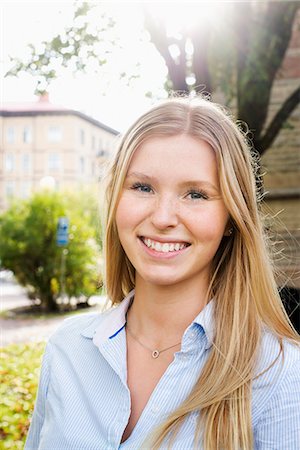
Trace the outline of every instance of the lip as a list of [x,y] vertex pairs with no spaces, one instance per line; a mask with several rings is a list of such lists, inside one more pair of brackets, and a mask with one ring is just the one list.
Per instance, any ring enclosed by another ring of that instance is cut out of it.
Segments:
[[[166,252],[168,253],[163,252],[159,252],[150,248],[142,241],[141,237],[139,237],[138,240],[143,250],[150,256],[154,258],[162,260],[162,259],[166,260],[171,259],[178,257],[187,251],[190,247],[190,245],[180,250],[172,252]],[[175,242],[182,243],[186,243],[186,241],[173,241]],[[174,242],[169,240],[167,241],[161,241],[161,240],[158,242]],[[150,236],[149,239],[151,239]]]

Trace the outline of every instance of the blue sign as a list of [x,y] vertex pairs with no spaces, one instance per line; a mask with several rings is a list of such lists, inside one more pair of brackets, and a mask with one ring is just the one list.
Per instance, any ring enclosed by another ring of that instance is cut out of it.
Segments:
[[67,217],[61,217],[58,219],[57,230],[56,241],[58,246],[64,246],[68,244],[68,237],[69,225],[69,221]]

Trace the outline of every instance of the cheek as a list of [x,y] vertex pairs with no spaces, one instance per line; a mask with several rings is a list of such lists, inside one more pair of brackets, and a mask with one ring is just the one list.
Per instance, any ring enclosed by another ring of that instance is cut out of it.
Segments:
[[220,241],[223,237],[228,219],[228,215],[226,211],[202,210],[197,216],[197,218],[193,215],[189,217],[189,228],[194,235],[198,237],[199,240],[210,241]]

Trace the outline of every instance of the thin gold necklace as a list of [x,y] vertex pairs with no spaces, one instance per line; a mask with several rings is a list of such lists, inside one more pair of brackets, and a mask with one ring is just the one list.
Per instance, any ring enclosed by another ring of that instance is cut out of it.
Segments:
[[181,342],[178,343],[166,348],[161,350],[155,349],[154,350],[150,348],[141,342],[132,332],[129,328],[127,324],[126,323],[126,328],[130,336],[135,340],[143,347],[151,352],[152,358],[157,359],[160,355],[162,353],[170,349],[175,347],[181,343]]

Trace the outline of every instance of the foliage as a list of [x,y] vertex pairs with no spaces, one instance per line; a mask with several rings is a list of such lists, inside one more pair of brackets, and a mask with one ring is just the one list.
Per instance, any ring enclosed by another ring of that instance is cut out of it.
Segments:
[[[165,85],[167,91],[173,90],[182,92],[205,91],[212,93],[219,89],[224,93],[227,104],[236,99],[238,119],[247,123],[253,135],[253,145],[261,155],[269,148],[300,100],[300,86],[285,99],[272,121],[267,125],[267,118],[272,87],[288,46],[295,17],[300,6],[299,1],[269,1],[259,2],[249,1],[247,2],[213,2],[200,4],[187,2],[172,5],[172,12],[185,17],[185,12],[190,9],[190,17],[172,34],[168,28],[168,20],[153,12],[153,5],[147,2],[142,4],[145,18],[145,27],[148,31],[153,43],[165,62],[168,72],[168,80]],[[90,2],[77,2],[72,25],[48,42],[42,42],[40,49],[30,45],[31,54],[27,61],[16,60],[7,75],[17,75],[24,70],[37,78],[38,82],[37,92],[42,93],[52,80],[57,77],[57,69],[62,66],[77,71],[104,74],[103,65],[107,63],[110,54],[115,53],[123,44],[122,36],[116,34],[114,17],[96,3]],[[141,63],[137,61],[135,67],[128,67],[120,75],[120,79],[138,77],[135,70]],[[214,20],[207,20],[206,10],[210,7],[214,8]],[[133,49],[127,48],[127,60],[129,60]]]
[[[84,296],[88,297],[96,293],[99,275],[97,266],[100,259],[99,247],[95,239],[96,231],[88,222],[91,218],[87,219],[80,207],[71,196],[44,191],[36,194],[28,200],[13,203],[9,209],[0,216],[0,236],[2,243],[0,250],[0,256],[2,267],[12,271],[19,283],[27,288],[32,299],[39,299],[43,308],[48,311],[57,309],[57,299],[65,293],[68,298]],[[57,222],[59,217],[68,217],[70,222],[69,233],[69,244],[63,248],[57,246],[56,241]],[[63,259],[65,259],[65,280],[61,278]]]
[[0,435],[1,439],[0,450],[9,449],[19,450],[23,448],[25,439],[29,426],[29,422],[33,409],[36,395],[41,357],[45,346],[44,342],[31,344],[13,344],[1,349],[1,381],[0,392],[2,401],[1,410]]
[[84,2],[75,10],[72,25],[68,27],[61,33],[56,35],[49,41],[44,41],[38,46],[28,44],[30,56],[26,62],[19,59],[11,58],[13,65],[6,75],[15,76],[23,70],[37,78],[36,94],[41,94],[45,93],[50,82],[58,77],[58,71],[61,67],[70,70],[74,73],[78,71],[85,72],[92,68],[94,72],[106,63],[107,57],[112,51],[117,44],[113,36],[108,36],[108,30],[114,27],[114,22],[112,18],[107,15],[103,14],[98,18],[98,25],[92,26],[90,21],[84,20],[91,7],[88,2]]
[[101,209],[102,205],[100,201],[101,196],[97,189],[91,188],[87,186],[86,187],[82,187],[79,191],[66,193],[67,200],[72,206],[73,210],[76,210],[77,214],[80,215],[93,230],[97,244],[102,249],[101,222],[100,220],[102,213]]

